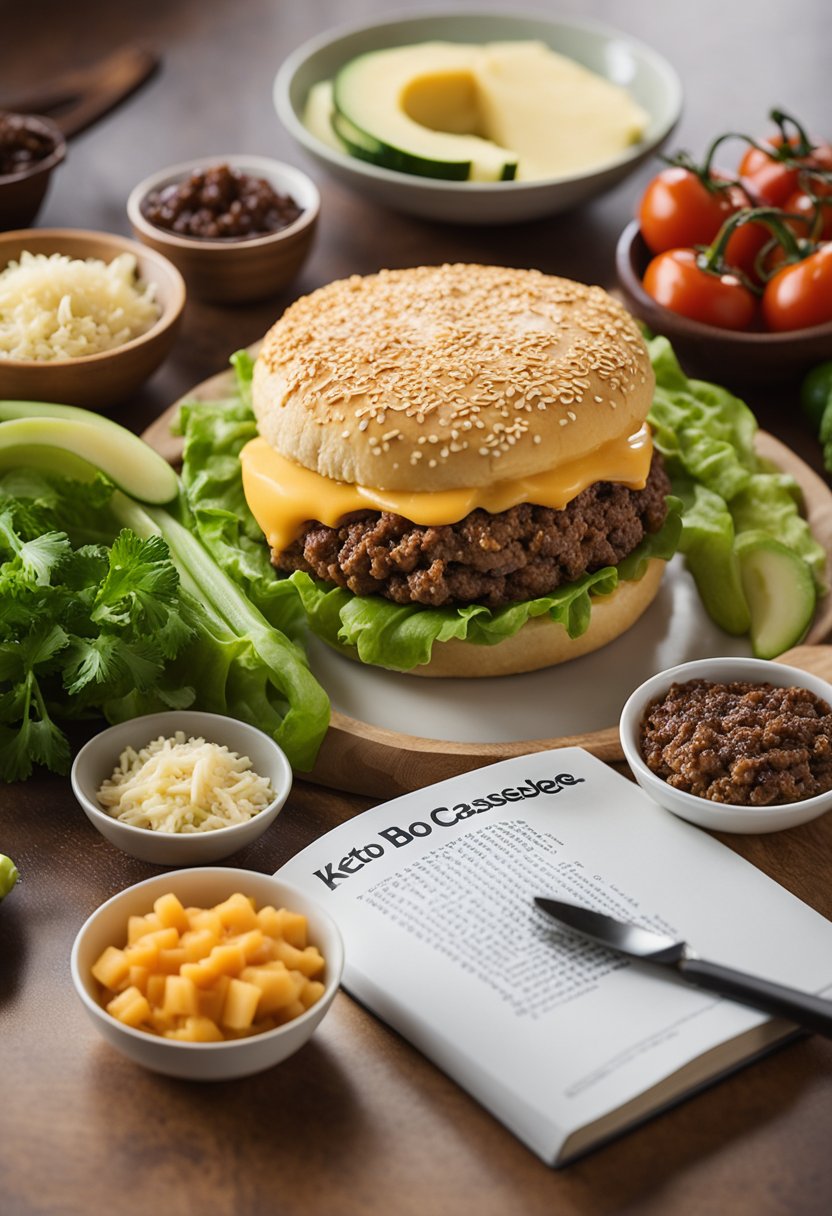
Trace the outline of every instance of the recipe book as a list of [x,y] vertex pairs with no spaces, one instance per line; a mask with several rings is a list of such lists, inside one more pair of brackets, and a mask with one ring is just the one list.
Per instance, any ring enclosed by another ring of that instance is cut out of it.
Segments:
[[433,1060],[549,1164],[561,1165],[751,1059],[795,1033],[793,1025],[692,987],[664,970],[628,960],[559,927],[533,905],[534,895],[548,895],[585,905],[686,941],[703,957],[812,992],[832,991],[832,924],[712,837],[659,808],[635,785],[580,748],[565,748],[500,762],[400,797],[359,815],[314,842],[276,873],[314,899],[336,919],[345,941],[344,988]]

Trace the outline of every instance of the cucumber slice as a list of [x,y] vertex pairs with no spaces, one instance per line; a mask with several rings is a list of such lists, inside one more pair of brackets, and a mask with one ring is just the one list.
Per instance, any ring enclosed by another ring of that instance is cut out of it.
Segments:
[[[34,409],[26,416],[0,422],[0,456],[13,449],[30,448],[57,448],[98,468],[126,493],[146,503],[163,504],[177,497],[180,482],[173,470],[162,457],[135,435],[114,423],[83,411],[77,411],[85,417],[79,418],[73,413],[47,416]],[[49,407],[68,411],[74,407]]]
[[[352,153],[383,167],[424,176],[452,180],[499,181],[512,179],[516,175],[517,156],[489,139],[468,133],[476,123],[475,86],[473,79],[474,48],[452,43],[427,43],[366,53],[353,59],[338,72],[333,83],[334,129]],[[452,129],[438,129],[430,124],[435,110]],[[412,99],[414,104],[419,118],[407,111]]]
[[792,550],[763,532],[752,531],[740,534],[736,542],[742,585],[751,615],[750,633],[754,655],[768,659],[774,658],[800,642],[808,630],[814,616],[817,594],[811,571],[806,562]]
[[327,80],[313,85],[309,92],[303,114],[303,122],[307,129],[323,143],[334,150],[342,153],[349,150],[338,136],[333,126],[334,108],[332,82]]

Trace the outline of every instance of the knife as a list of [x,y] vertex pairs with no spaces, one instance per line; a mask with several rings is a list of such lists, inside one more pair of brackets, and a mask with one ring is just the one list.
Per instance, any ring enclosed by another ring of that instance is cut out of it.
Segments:
[[686,943],[577,905],[546,897],[535,897],[535,904],[556,921],[596,943],[641,961],[668,967],[684,980],[698,987],[730,998],[778,1017],[782,1017],[816,1033],[832,1038],[832,1000],[806,993],[699,958]]

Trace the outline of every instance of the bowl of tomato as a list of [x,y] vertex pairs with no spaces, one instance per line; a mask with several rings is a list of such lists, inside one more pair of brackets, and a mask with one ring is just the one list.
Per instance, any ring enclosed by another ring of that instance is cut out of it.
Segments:
[[[832,144],[810,138],[797,120],[776,109],[769,112],[779,131],[762,142],[730,131],[714,139],[700,164],[684,152],[676,154],[650,181],[640,201],[637,218],[621,235],[617,252],[618,280],[629,307],[653,330],[670,338],[690,371],[742,383],[787,379],[832,354]],[[715,159],[725,154],[725,144],[741,140],[745,152],[730,170],[715,168]]]

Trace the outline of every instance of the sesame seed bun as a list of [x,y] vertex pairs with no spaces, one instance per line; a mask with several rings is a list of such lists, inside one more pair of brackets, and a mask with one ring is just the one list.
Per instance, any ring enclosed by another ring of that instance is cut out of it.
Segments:
[[417,492],[485,486],[502,479],[532,476],[588,454],[607,441],[631,435],[642,425],[651,404],[654,380],[646,348],[636,323],[604,290],[533,271],[471,265],[448,265],[389,271],[334,282],[293,303],[266,336],[254,370],[253,401],[261,435],[282,455],[333,480],[383,489]]

